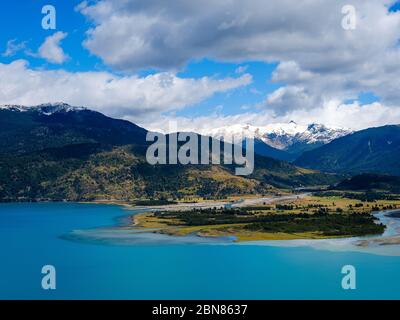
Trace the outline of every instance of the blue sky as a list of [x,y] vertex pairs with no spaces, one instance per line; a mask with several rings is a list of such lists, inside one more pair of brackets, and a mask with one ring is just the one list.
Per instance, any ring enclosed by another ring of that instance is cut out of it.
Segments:
[[[119,74],[120,70],[114,70],[103,63],[100,58],[92,54],[82,46],[86,31],[91,27],[91,23],[80,13],[75,10],[76,6],[82,2],[81,0],[57,1],[39,0],[37,1],[7,1],[1,12],[2,31],[0,37],[3,53],[6,49],[7,40],[14,39],[18,42],[26,42],[27,48],[33,52],[38,49],[46,37],[58,31],[68,32],[68,36],[62,43],[63,48],[70,58],[61,65],[54,65],[41,58],[29,56],[22,50],[11,57],[1,57],[0,62],[9,63],[16,59],[26,59],[33,68],[61,69],[73,72],[82,71],[107,71]],[[246,68],[245,72],[251,74],[253,78],[253,82],[251,86],[244,88],[239,88],[228,93],[218,93],[206,100],[188,107],[175,113],[182,116],[201,116],[213,113],[222,113],[226,115],[238,114],[257,104],[262,102],[266,95],[278,88],[282,84],[276,83],[271,83],[270,78],[278,63],[271,63],[252,61],[246,61],[242,63],[230,63],[218,62],[206,58],[191,61],[177,72],[181,78],[194,78],[211,77],[217,79],[222,79],[226,77],[239,77],[237,70],[240,66]],[[57,30],[44,30],[41,26],[41,21],[44,16],[41,12],[43,6],[49,4],[54,5],[57,11]],[[153,68],[136,71],[141,76],[157,73]]]
[[237,89],[229,93],[221,93],[216,95],[208,100],[193,106],[189,107],[177,114],[185,116],[190,115],[200,116],[215,112],[229,115],[241,113],[264,100],[265,95],[272,92],[281,85],[278,83],[271,83],[271,74],[276,69],[277,63],[251,62],[251,61],[239,64],[235,63],[222,63],[204,59],[205,60],[190,63],[178,74],[183,77],[199,78],[211,75],[216,78],[235,77],[238,75],[238,68],[242,67],[245,68],[245,72],[251,74],[253,78],[253,82],[251,86]]
[[[7,1],[2,2],[2,9],[0,14],[2,30],[0,34],[0,42],[4,52],[7,42],[11,39],[15,39],[19,42],[26,41],[29,48],[33,51],[37,49],[43,42],[46,37],[58,31],[69,32],[68,38],[63,41],[63,46],[65,50],[72,58],[62,65],[62,68],[73,71],[83,71],[106,68],[98,57],[91,54],[81,46],[84,39],[86,30],[91,26],[85,17],[75,10],[75,7],[82,1],[78,0],[67,0],[69,1],[58,0],[49,2],[48,0],[22,1]],[[41,13],[43,6],[50,4],[55,5],[57,16],[57,30],[44,30],[41,25],[44,15]],[[1,62],[9,62],[15,60],[16,58],[27,59],[33,67],[59,68],[61,67],[48,64],[42,59],[35,59],[26,55],[22,50],[14,56],[8,58],[2,57]]]
[[[396,106],[398,97],[388,85],[367,81],[372,75],[365,71],[386,63],[384,56],[388,52],[395,53],[391,47],[398,37],[393,32],[393,26],[399,25],[400,2],[391,2],[390,9],[380,12],[378,5],[387,6],[387,1],[383,0],[371,7],[359,0],[353,1],[362,22],[352,37],[340,28],[342,16],[340,3],[322,6],[317,0],[307,8],[285,6],[286,0],[265,2],[252,0],[245,6],[238,1],[229,2],[231,6],[227,12],[226,1],[222,0],[207,9],[207,4],[200,8],[179,5],[180,0],[172,1],[170,6],[164,8],[161,1],[130,0],[123,3],[118,0],[89,1],[78,9],[81,0],[56,0],[14,1],[2,0],[0,43],[0,62],[3,68],[13,70],[15,62],[22,59],[29,63],[17,67],[22,79],[33,76],[25,86],[31,91],[25,96],[7,96],[6,92],[24,91],[25,87],[16,88],[14,82],[0,97],[0,103],[28,102],[33,97],[32,104],[60,98],[71,104],[82,103],[106,113],[148,123],[142,114],[151,114],[151,117],[173,117],[184,120],[199,118],[204,122],[206,118],[241,121],[312,121],[349,126],[353,122],[328,114],[329,101],[335,101],[337,110],[353,114],[366,111],[360,106],[385,103],[385,108]],[[70,97],[75,89],[61,84],[82,78],[86,78],[80,86],[94,88],[100,85],[101,94],[111,99],[103,103],[100,96]],[[46,39],[53,36],[58,32],[65,33],[65,38],[47,49],[50,55],[56,49],[69,58],[57,63],[39,52]],[[48,4],[54,5],[57,11],[57,30],[45,30],[41,27],[42,7]],[[37,79],[58,83],[52,94],[34,94],[38,91],[32,83]],[[121,93],[137,85],[136,92],[141,95],[143,90],[148,90],[139,98],[135,99],[128,95],[121,98]],[[21,48],[14,53],[4,56],[10,41]],[[312,21],[313,10],[323,10],[319,21]],[[370,125],[377,112],[375,108],[363,126]],[[380,23],[377,31],[370,27],[377,18]],[[271,12],[276,8],[284,14],[280,17]],[[260,10],[265,5],[265,22]],[[136,30],[134,23],[140,19],[141,23]],[[193,92],[186,95],[178,90]],[[194,22],[186,19],[191,14]],[[194,35],[186,36],[189,29]],[[107,96],[111,88],[114,95]],[[370,37],[371,43],[363,42]],[[373,37],[377,38],[375,47]],[[379,116],[381,122],[387,121]],[[373,52],[367,56],[364,52]]]

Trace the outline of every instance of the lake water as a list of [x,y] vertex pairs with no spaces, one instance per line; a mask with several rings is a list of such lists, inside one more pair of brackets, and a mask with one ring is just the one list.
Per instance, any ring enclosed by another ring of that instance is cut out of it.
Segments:
[[[400,256],[342,250],[333,251],[326,247],[295,246],[273,243],[233,244],[229,238],[213,241],[192,236],[186,239],[178,239],[124,230],[117,231],[113,226],[124,223],[128,212],[122,207],[111,205],[56,203],[34,204],[0,204],[0,299],[299,299],[400,299]],[[57,290],[46,291],[41,288],[41,269],[43,265],[54,265],[57,271]],[[346,291],[341,288],[341,268],[345,265],[354,265],[357,271],[357,290]]]

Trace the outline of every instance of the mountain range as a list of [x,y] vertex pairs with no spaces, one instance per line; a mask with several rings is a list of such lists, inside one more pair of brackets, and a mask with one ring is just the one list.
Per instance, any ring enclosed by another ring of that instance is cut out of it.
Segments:
[[314,150],[303,153],[295,162],[296,165],[328,172],[356,174],[361,173],[377,173],[395,175],[400,176],[400,125],[389,125],[387,126],[365,129],[334,140],[330,143]]
[[[74,107],[60,103],[30,107],[14,105],[0,106],[0,201],[43,200],[85,200],[108,199],[121,200],[199,197],[212,198],[253,193],[279,192],[279,188],[293,188],[335,184],[343,180],[344,175],[355,176],[361,174],[371,174],[340,184],[343,186],[368,182],[372,186],[379,175],[382,186],[390,179],[385,175],[400,176],[400,126],[394,125],[367,129],[355,132],[318,125],[300,126],[294,123],[260,127],[236,125],[213,130],[210,134],[217,142],[222,134],[238,134],[242,128],[249,137],[255,137],[255,169],[252,175],[245,177],[236,176],[232,165],[149,165],[146,160],[146,151],[150,143],[146,141],[147,130],[128,121],[108,117],[98,112],[82,107]],[[290,158],[302,149],[297,158]]]
[[235,137],[235,141],[240,141],[241,138],[253,138],[255,141],[255,150],[258,154],[271,157],[282,160],[288,161],[292,161],[299,157],[303,152],[315,149],[332,141],[343,136],[348,135],[352,131],[337,127],[330,127],[320,124],[313,123],[308,125],[300,125],[293,121],[287,123],[276,123],[264,126],[253,126],[248,124],[244,125],[237,124],[214,129],[210,130],[207,134],[215,138],[226,137]]
[[303,169],[286,162],[267,157],[255,155],[255,172],[249,177],[235,176],[232,166],[216,165],[151,165],[147,163],[145,155],[149,144],[145,139],[147,130],[125,120],[113,119],[102,114],[82,107],[77,108],[61,103],[31,107],[19,106],[4,106],[0,108],[0,201],[68,200],[75,201],[106,199],[129,201],[135,199],[155,199],[197,197],[223,197],[227,195],[234,195],[271,192],[277,188],[288,188],[335,183],[339,181],[339,176],[307,169]]

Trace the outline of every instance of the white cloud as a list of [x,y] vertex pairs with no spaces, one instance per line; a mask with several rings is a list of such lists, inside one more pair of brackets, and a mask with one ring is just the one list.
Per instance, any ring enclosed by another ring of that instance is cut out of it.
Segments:
[[248,65],[244,65],[242,66],[238,66],[240,67],[236,68],[235,73],[240,74],[245,73],[247,71],[248,67]]
[[[274,111],[276,115],[284,115],[288,113],[293,110],[300,109],[309,109],[313,108],[316,104],[314,97],[310,96],[303,87],[293,86],[286,86],[280,88],[269,94],[264,105],[265,108],[271,107]],[[262,103],[259,107],[263,107]]]
[[273,73],[272,80],[275,82],[286,82],[301,81],[308,80],[312,79],[315,75],[311,72],[307,71],[303,71],[298,64],[294,61],[284,61],[286,62],[281,62]]
[[46,60],[51,63],[57,64],[61,64],[65,62],[69,58],[68,56],[61,47],[61,41],[66,38],[68,34],[64,32],[59,31],[50,36],[47,37],[42,45],[38,48],[38,56]]
[[[305,125],[313,123],[320,123],[329,126],[347,128],[354,130],[359,130],[371,127],[400,123],[400,108],[391,108],[378,103],[362,105],[356,102],[351,104],[343,104],[336,101],[332,101],[325,104],[321,107],[310,110],[293,110],[285,115],[277,116],[272,112],[264,112],[260,113],[250,112],[235,115],[223,116],[217,113],[208,116],[196,117],[192,118],[188,117],[179,117],[163,116],[156,119],[142,119],[139,124],[151,130],[156,131],[167,132],[171,126],[171,123],[176,123],[178,131],[193,131],[203,134],[207,134],[214,129],[235,124],[248,124],[256,126],[263,126],[274,123],[288,123],[295,118],[298,124]],[[136,119],[132,117],[126,117],[127,120],[135,121]]]
[[326,103],[321,107],[310,110],[297,110],[285,116],[283,119],[290,121],[289,119],[303,119],[303,121],[324,123],[329,126],[339,126],[356,130],[392,124],[400,124],[400,108],[396,107],[386,106],[380,103],[374,103],[362,105],[358,102],[347,104],[332,100],[332,101]]
[[[87,17],[93,24],[83,45],[92,53],[100,57],[108,66],[127,73],[152,68],[168,71],[144,77],[132,75],[120,76],[107,72],[77,72],[33,70],[23,61],[0,65],[0,103],[34,104],[61,100],[76,105],[84,105],[114,116],[123,116],[153,129],[164,127],[171,118],[159,117],[161,113],[179,110],[208,98],[218,92],[226,92],[251,83],[253,78],[246,73],[246,63],[253,61],[277,62],[278,66],[272,77],[272,82],[283,85],[255,106],[259,112],[251,112],[252,107],[245,104],[240,115],[222,116],[220,111],[213,115],[191,119],[182,117],[175,118],[183,129],[199,131],[234,123],[250,123],[256,125],[294,120],[304,124],[314,122],[357,129],[391,123],[400,123],[400,66],[400,13],[389,13],[387,9],[393,0],[352,0],[358,16],[356,30],[346,31],[341,26],[343,5],[348,4],[348,0],[326,1],[312,0],[295,2],[291,0],[205,0],[201,1],[173,0],[166,2],[162,0],[101,0],[83,2],[75,9]],[[190,61],[203,58],[226,62],[235,62],[241,65],[236,71],[237,78],[216,79],[208,77],[197,79],[176,77],[176,71]],[[59,45],[67,34],[59,32],[46,39],[39,51],[40,56],[54,63],[63,63],[67,56]],[[378,103],[363,105],[359,103],[345,104],[346,100],[357,99],[360,92],[372,92],[382,100]],[[249,88],[249,92],[260,94],[255,88]]]
[[8,64],[0,64],[0,103],[5,104],[14,104],[33,105],[46,102],[63,101],[70,104],[80,106],[82,105],[114,116],[145,115],[152,119],[151,114],[178,110],[190,105],[193,105],[219,92],[227,92],[236,88],[249,85],[252,81],[251,75],[247,74],[234,78],[215,79],[204,77],[199,79],[181,78],[172,73],[160,73],[144,77],[134,76],[119,76],[106,72],[69,72],[61,70],[35,70],[30,68],[25,60],[18,60]]
[[85,45],[107,63],[121,69],[138,69],[151,67],[168,68],[177,68],[193,58],[212,57],[221,60],[232,60],[297,61],[303,68],[317,70],[348,69],[349,65],[362,63],[367,59],[383,50],[396,45],[399,33],[399,14],[388,14],[387,5],[394,1],[383,0],[368,1],[360,0],[351,1],[359,15],[357,29],[353,32],[344,31],[341,26],[342,15],[341,10],[344,5],[349,4],[347,0],[324,2],[317,0],[311,0],[304,3],[287,0],[251,0],[247,1],[235,0],[204,0],[200,2],[181,0],[170,0],[167,5],[164,0],[102,0],[92,4],[80,5],[80,11],[94,22],[95,26],[89,32]]
[[2,56],[5,57],[11,57],[13,56],[20,51],[26,49],[26,42],[17,42],[17,39],[12,39],[7,42],[6,50],[3,52]]
[[[326,1],[258,0],[243,1],[239,0],[205,0],[201,1],[173,0],[166,2],[162,0],[101,0],[91,4],[87,3],[80,5],[79,10],[94,23],[89,31],[84,45],[107,64],[115,68],[126,71],[151,68],[176,69],[195,59],[206,57],[220,61],[240,62],[255,61],[281,62],[272,81],[285,82],[289,87],[274,94],[284,94],[275,106],[272,101],[266,101],[265,107],[282,113],[297,108],[301,109],[316,108],[333,99],[343,101],[356,98],[360,92],[371,91],[381,98],[385,105],[400,105],[400,50],[398,45],[400,37],[400,12],[391,13],[387,10],[394,0],[352,0],[351,4],[357,9],[357,29],[348,32],[342,28],[342,6],[349,4],[348,0]],[[298,100],[293,91],[293,87],[302,89]]]

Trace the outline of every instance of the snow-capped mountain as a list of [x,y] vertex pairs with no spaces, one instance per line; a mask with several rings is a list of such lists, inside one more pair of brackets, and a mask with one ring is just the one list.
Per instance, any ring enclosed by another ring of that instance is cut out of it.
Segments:
[[[260,154],[277,158],[283,160],[293,160],[302,153],[328,143],[335,139],[351,133],[352,131],[337,127],[330,127],[320,124],[301,125],[292,121],[288,123],[276,123],[263,126],[256,126],[248,124],[238,124],[212,129],[213,130],[198,132],[204,135],[208,135],[218,139],[224,137],[225,140],[239,142],[245,137],[257,139],[257,144],[256,149],[262,150]],[[83,107],[74,107],[60,101],[59,103],[48,103],[35,106],[9,105],[4,105],[0,106],[0,110],[5,109],[20,112],[36,112],[40,114],[49,116],[58,113],[62,113],[77,112],[85,110],[90,110]]]
[[245,137],[252,138],[259,140],[274,148],[292,153],[299,153],[330,142],[333,140],[351,133],[350,130],[337,127],[330,127],[320,124],[300,125],[292,121],[288,123],[277,123],[264,126],[243,125],[237,124],[214,129],[207,133],[215,138],[223,137],[229,139],[235,136],[236,142]]
[[42,104],[35,106],[11,105],[0,105],[0,109],[5,109],[15,111],[24,112],[35,111],[42,114],[46,115],[50,115],[59,112],[67,112],[87,110],[86,108],[82,107],[77,107],[71,106],[68,104],[62,102],[58,102],[56,103],[48,103]]

